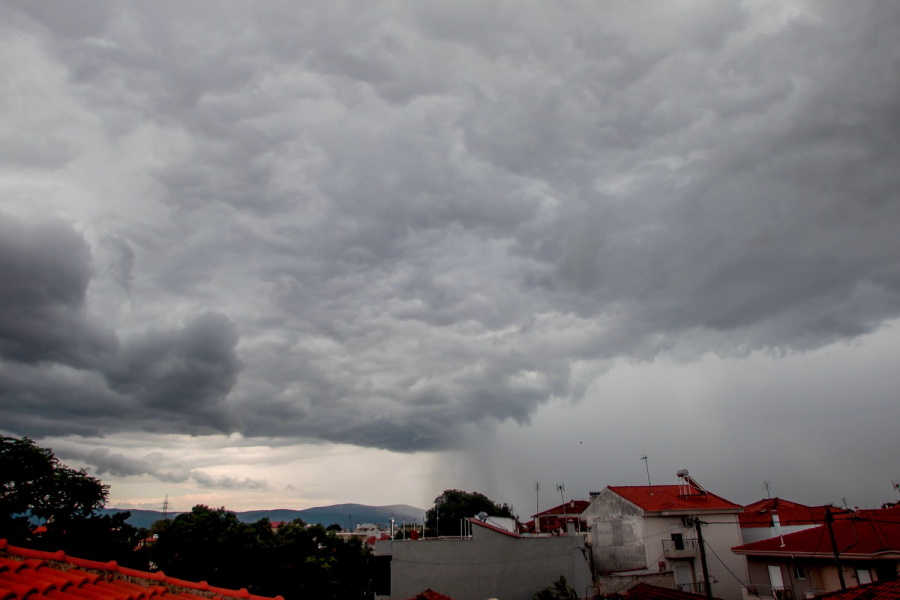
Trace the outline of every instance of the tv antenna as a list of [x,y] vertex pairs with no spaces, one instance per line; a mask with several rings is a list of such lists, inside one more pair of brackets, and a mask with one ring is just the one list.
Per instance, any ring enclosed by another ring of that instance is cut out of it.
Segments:
[[535,482],[536,500],[536,514],[539,513],[539,498],[540,484],[539,482]]
[[770,481],[764,481],[764,485],[767,493],[768,499],[771,499],[771,486]]
[[[645,465],[647,473],[648,483],[648,487],[652,487],[650,479],[649,466],[649,460],[647,455],[641,456],[641,460],[645,462]],[[652,488],[650,493],[652,494]]]

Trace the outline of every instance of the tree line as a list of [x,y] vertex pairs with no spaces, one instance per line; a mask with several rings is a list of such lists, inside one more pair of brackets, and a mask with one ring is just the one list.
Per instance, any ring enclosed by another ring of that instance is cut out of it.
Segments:
[[[120,565],[147,571],[161,570],[170,576],[233,589],[247,588],[251,593],[268,597],[280,595],[289,600],[313,597],[326,599],[361,598],[371,589],[376,566],[370,551],[359,537],[337,537],[340,526],[307,525],[300,519],[273,528],[267,517],[254,523],[244,523],[230,510],[199,505],[175,518],[157,521],[149,530],[128,525],[129,512],[101,516],[95,512],[105,506],[110,488],[83,470],[74,470],[61,463],[50,449],[38,447],[32,439],[0,436],[0,536],[13,544],[46,551],[62,550],[72,556],[101,561],[115,560]],[[485,511],[488,515],[516,518],[511,505],[498,504],[478,492],[445,490],[426,513],[426,535],[459,536],[461,521]]]

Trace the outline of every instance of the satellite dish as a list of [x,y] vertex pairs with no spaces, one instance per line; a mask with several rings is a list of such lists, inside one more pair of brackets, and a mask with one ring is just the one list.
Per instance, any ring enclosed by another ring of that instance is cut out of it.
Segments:
[[488,517],[487,513],[483,511],[482,511],[477,514],[477,517],[480,521],[485,522],[487,521]]

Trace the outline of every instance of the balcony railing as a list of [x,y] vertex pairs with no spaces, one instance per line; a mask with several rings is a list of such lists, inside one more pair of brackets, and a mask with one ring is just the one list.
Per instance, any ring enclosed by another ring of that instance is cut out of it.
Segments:
[[696,539],[687,539],[673,540],[662,540],[664,556],[671,559],[684,558],[690,558],[698,555],[698,543]]
[[702,595],[706,593],[705,592],[704,583],[700,582],[696,583],[676,583],[675,588],[681,591]]
[[794,595],[792,590],[783,586],[773,586],[771,585],[750,583],[745,586],[746,593],[743,595],[748,598],[773,598],[776,600],[794,600]]

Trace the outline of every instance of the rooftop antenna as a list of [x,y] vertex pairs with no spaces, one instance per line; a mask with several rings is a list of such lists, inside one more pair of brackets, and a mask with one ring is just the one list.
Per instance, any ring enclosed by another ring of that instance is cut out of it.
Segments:
[[768,499],[771,499],[771,486],[770,481],[764,481],[764,485],[767,493]]
[[168,495],[166,495],[164,501],[162,505],[162,519],[165,520],[168,518],[168,510],[169,506]]
[[900,492],[900,481],[892,481],[892,486],[894,490]]
[[648,484],[648,488],[651,488],[650,491],[651,496],[652,494],[652,485],[650,480],[649,465],[649,460],[647,455],[641,456],[641,460],[645,462],[646,471],[647,471]]
[[558,491],[560,492],[562,502],[563,512],[563,522],[565,523],[567,522],[566,507],[564,498],[564,494],[565,490],[564,483],[561,483],[556,486]]
[[540,483],[536,481],[535,485],[536,497],[536,514],[540,512],[539,509],[539,499]]

